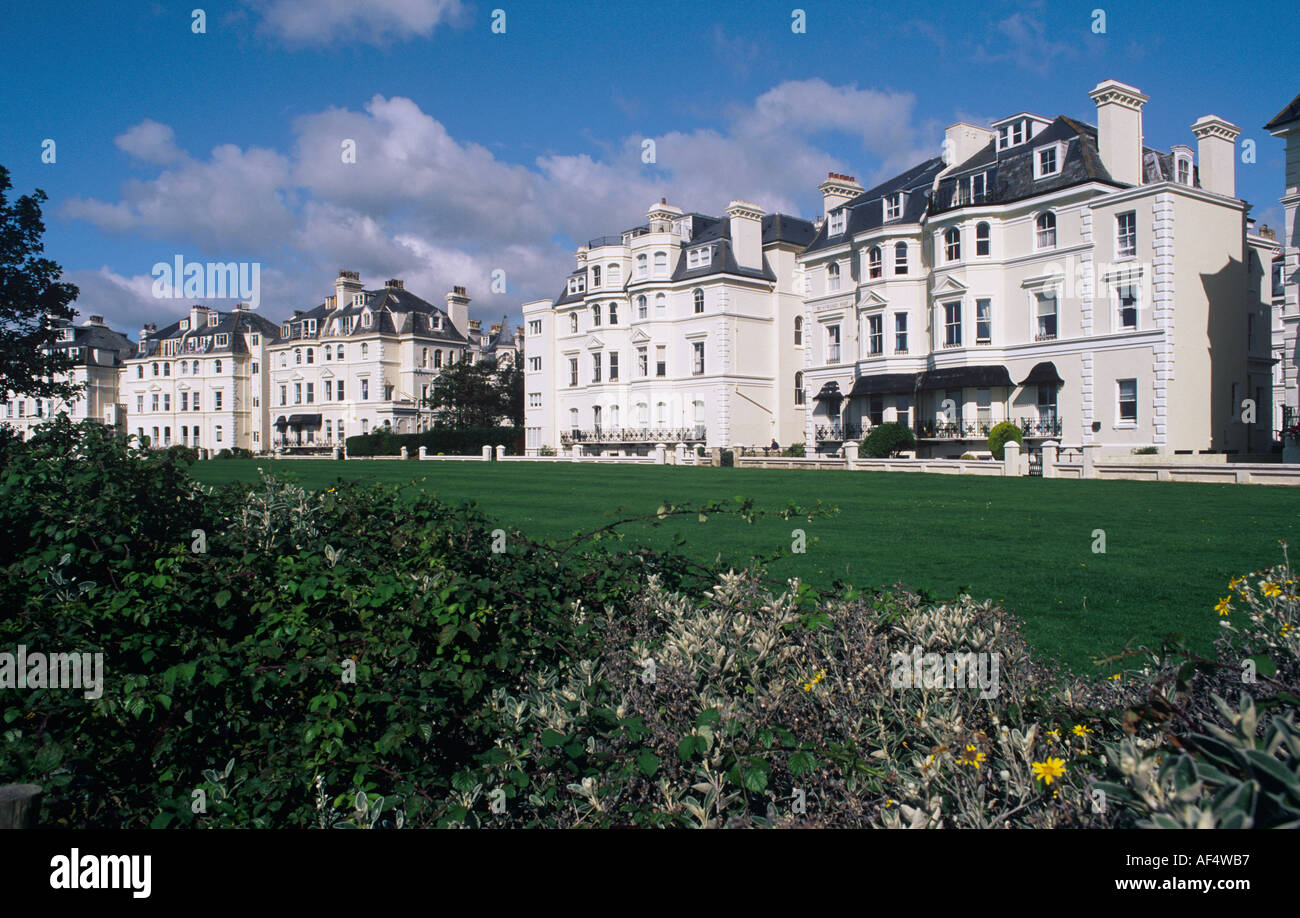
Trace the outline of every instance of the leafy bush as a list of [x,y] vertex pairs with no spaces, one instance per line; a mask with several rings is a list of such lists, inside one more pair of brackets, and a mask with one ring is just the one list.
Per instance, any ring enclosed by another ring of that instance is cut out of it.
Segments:
[[790,458],[804,458],[806,455],[805,448],[805,444],[801,443],[795,443],[783,451],[782,456]]
[[1143,447],[1136,448],[1131,452],[1135,455],[1159,455],[1159,448],[1155,446],[1145,446]]
[[1023,434],[1019,426],[1009,421],[1004,421],[997,424],[990,430],[988,438],[988,447],[995,460],[1003,461],[1005,452],[1004,447],[1007,442],[1013,441],[1019,444],[1023,444]]
[[875,426],[862,441],[862,450],[864,455],[870,458],[888,458],[906,450],[913,450],[917,447],[914,432],[906,425],[895,422],[887,422]]
[[722,449],[720,455],[720,461],[721,467],[734,467],[735,454],[733,450],[727,449]]

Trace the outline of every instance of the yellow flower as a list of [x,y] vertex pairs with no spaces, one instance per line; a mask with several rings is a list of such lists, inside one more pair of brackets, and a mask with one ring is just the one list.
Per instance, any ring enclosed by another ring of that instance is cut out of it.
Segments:
[[1282,590],[1278,584],[1271,582],[1265,582],[1263,585],[1263,591],[1265,596],[1269,598],[1273,598],[1281,595]]
[[967,744],[965,750],[957,760],[959,764],[972,766],[978,770],[982,762],[986,760],[986,755],[982,752],[977,751],[976,747],[971,744]]
[[1050,785],[1054,779],[1063,776],[1065,771],[1063,759],[1053,757],[1049,757],[1046,762],[1033,762],[1031,766],[1036,779],[1042,779],[1046,785]]
[[1292,625],[1284,623],[1280,630],[1281,636],[1287,636],[1292,629]]
[[1075,725],[1072,732],[1077,736],[1084,737],[1093,732],[1091,729],[1084,725]]
[[811,691],[813,687],[819,683],[825,676],[825,671],[823,670],[818,672],[812,681],[804,685],[804,691]]
[[1225,597],[1226,598],[1221,598],[1215,607],[1215,611],[1221,616],[1225,616],[1229,614],[1230,610],[1229,598]]
[[1109,677],[1111,680],[1115,680],[1117,681],[1121,679],[1121,675],[1120,673],[1116,673]]
[[1230,590],[1237,590],[1245,580],[1245,576],[1240,576],[1231,580],[1229,584]]
[[1060,730],[1055,729],[1047,731],[1046,735],[1051,737],[1058,742],[1060,739]]

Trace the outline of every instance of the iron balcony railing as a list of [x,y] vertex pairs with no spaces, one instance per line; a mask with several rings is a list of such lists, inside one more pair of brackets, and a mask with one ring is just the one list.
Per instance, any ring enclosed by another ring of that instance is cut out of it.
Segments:
[[[923,422],[919,425],[918,437],[929,439],[986,439],[992,429],[999,421],[958,421],[948,423],[935,421]],[[1022,418],[1018,421],[1013,421],[1022,431],[1023,437],[1032,438],[1060,437],[1062,429],[1061,419],[1044,419]]]
[[862,428],[857,425],[841,423],[839,424],[817,425],[815,429],[816,442],[853,440],[862,437]]
[[561,442],[565,445],[588,443],[653,443],[702,442],[706,440],[706,428],[702,426],[678,428],[602,428],[582,430],[572,429],[561,432]]

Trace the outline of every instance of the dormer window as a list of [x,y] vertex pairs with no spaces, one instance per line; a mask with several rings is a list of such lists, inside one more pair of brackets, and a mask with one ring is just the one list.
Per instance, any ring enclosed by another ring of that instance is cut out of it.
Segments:
[[317,319],[307,319],[305,323],[307,333],[314,335],[317,330]]
[[260,334],[256,333],[252,333],[250,336],[250,344],[252,347],[256,347],[260,346]]
[[362,327],[367,328],[371,327],[372,321],[372,315],[369,311],[362,313]]
[[288,339],[291,335],[291,325],[288,323],[283,323],[281,331],[282,337]]
[[220,333],[215,336],[216,347],[226,347],[229,343],[229,335],[225,333]]
[[1034,157],[1034,174],[1036,180],[1055,175],[1060,173],[1063,157],[1063,144],[1056,143],[1036,150]]
[[703,248],[691,250],[688,254],[688,268],[694,268],[708,266],[711,262],[712,247],[703,247]]
[[846,224],[847,210],[841,209],[834,212],[830,215],[830,235],[838,235],[843,233],[846,228]]
[[999,126],[998,145],[999,151],[1021,144],[1027,139],[1027,123],[1024,118]]
[[207,325],[210,327],[214,327],[218,325],[220,320],[219,314],[214,313],[207,316]]
[[1181,155],[1176,157],[1175,166],[1176,181],[1180,184],[1191,186],[1192,182],[1192,164],[1191,157]]
[[883,200],[884,210],[884,219],[888,221],[900,218],[902,213],[903,193],[899,192],[891,195],[887,195]]
[[983,203],[987,195],[987,173],[982,172],[971,176],[969,180],[970,186],[970,195],[972,203]]
[[187,331],[189,328],[189,319],[181,319],[179,325],[179,329],[182,331]]

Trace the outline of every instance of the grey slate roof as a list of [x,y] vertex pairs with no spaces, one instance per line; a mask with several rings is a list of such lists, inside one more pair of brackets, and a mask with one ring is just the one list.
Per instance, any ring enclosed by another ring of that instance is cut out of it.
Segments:
[[106,326],[87,323],[79,326],[66,326],[72,328],[74,333],[73,340],[57,340],[50,348],[56,351],[66,351],[78,348],[77,355],[70,360],[73,365],[120,366],[125,358],[130,357],[136,346],[125,335]]
[[934,179],[945,166],[940,157],[925,161],[851,199],[836,210],[847,209],[849,214],[844,233],[829,236],[830,220],[825,221],[805,251],[815,251],[846,242],[859,233],[885,225],[883,199],[888,195],[906,191],[901,217],[887,222],[901,224],[918,223],[927,211],[930,192]]
[[[361,336],[374,334],[413,334],[454,343],[463,343],[467,340],[454,326],[444,310],[403,288],[385,287],[366,291],[367,301],[364,305],[349,304],[331,309],[325,303],[283,321],[282,325],[290,328],[287,336],[281,334],[281,343],[291,340],[314,340],[324,337],[343,337],[344,318],[355,317],[351,336]],[[374,324],[369,328],[362,327],[360,317],[367,307],[375,318]],[[313,334],[304,331],[304,321],[315,318],[317,331]],[[338,318],[340,329],[338,333],[327,333],[327,324]],[[441,328],[435,327],[435,317],[441,317]]]
[[1300,120],[1300,95],[1297,95],[1287,106],[1265,125],[1265,129],[1270,130],[1296,120]]
[[[216,313],[220,319],[216,325],[203,325],[196,329],[181,330],[181,318],[158,331],[154,332],[133,351],[131,358],[157,357],[161,355],[163,341],[174,339],[181,341],[176,353],[167,359],[177,358],[193,353],[247,353],[242,336],[245,331],[258,332],[266,336],[269,342],[274,342],[279,336],[279,327],[261,315],[245,310],[235,310],[228,313],[210,309],[209,314]],[[190,340],[202,341],[210,339],[199,351],[191,351],[186,349]],[[228,343],[223,346],[216,346],[216,334],[228,334]]]

